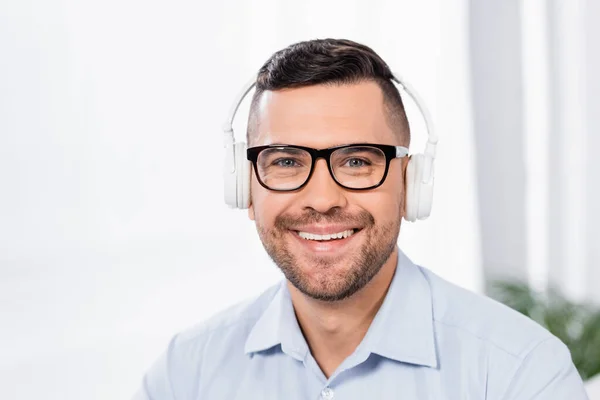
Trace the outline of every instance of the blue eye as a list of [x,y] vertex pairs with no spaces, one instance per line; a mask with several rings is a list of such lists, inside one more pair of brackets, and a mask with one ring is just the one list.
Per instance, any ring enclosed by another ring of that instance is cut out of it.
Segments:
[[359,158],[351,158],[347,160],[346,163],[349,167],[356,168],[367,166],[372,164],[367,161]]
[[289,158],[282,158],[275,160],[272,164],[279,167],[289,168],[299,166],[298,162],[296,160]]

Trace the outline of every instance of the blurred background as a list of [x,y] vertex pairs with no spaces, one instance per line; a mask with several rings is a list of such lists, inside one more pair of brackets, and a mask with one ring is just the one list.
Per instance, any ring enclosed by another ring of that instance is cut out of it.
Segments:
[[[600,140],[600,56],[600,2],[593,0],[506,1],[430,0],[260,1],[0,0],[0,399],[129,399],[145,371],[163,350],[173,334],[205,319],[228,306],[254,296],[282,278],[269,259],[244,211],[229,210],[223,201],[221,171],[223,154],[221,126],[235,96],[272,53],[296,41],[326,37],[347,38],[369,45],[418,90],[430,108],[440,137],[433,214],[428,220],[401,226],[400,246],[413,260],[460,286],[498,298],[558,332],[572,348],[593,399],[600,399],[600,350],[598,306],[600,299],[600,167],[593,163]],[[416,107],[406,101],[413,132],[412,152],[423,151],[426,136]],[[235,125],[238,139],[243,139],[248,102],[244,104]]]

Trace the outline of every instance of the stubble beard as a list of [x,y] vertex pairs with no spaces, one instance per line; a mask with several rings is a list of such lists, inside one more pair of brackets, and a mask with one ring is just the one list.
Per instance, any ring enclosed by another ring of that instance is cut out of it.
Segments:
[[[350,297],[368,284],[377,274],[389,258],[396,247],[401,223],[400,218],[396,220],[377,226],[373,217],[369,212],[363,211],[357,215],[350,215],[335,211],[323,214],[313,211],[300,217],[281,215],[276,218],[273,228],[269,229],[260,226],[257,219],[257,228],[261,242],[270,257],[283,273],[286,278],[302,293],[314,299],[330,302],[338,301]],[[287,235],[291,234],[288,227],[301,224],[324,222],[332,223],[353,221],[364,228],[358,233],[364,236],[362,245],[355,255],[349,257],[345,255],[340,258],[322,257],[317,255],[308,258],[302,255],[302,260],[289,249]],[[320,274],[319,282],[311,282],[311,278],[303,271],[302,263],[308,263],[311,267],[324,271],[331,270],[330,274]],[[342,269],[347,272],[342,275],[338,272],[339,268],[332,268],[341,263],[343,258],[351,266]]]

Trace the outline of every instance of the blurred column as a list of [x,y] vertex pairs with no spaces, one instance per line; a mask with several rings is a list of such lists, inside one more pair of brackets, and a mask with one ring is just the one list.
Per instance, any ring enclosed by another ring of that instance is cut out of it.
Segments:
[[526,191],[527,264],[529,284],[536,290],[546,290],[548,282],[548,254],[549,200],[548,196],[550,176],[549,167],[549,140],[551,83],[549,66],[548,21],[547,0],[529,0],[521,3],[522,55],[523,83],[523,140],[525,163]]
[[488,283],[493,279],[506,278],[527,279],[525,176],[524,170],[522,77],[521,56],[520,2],[516,0],[492,2],[484,2],[472,0],[470,4],[470,36],[473,108],[477,158],[478,184],[484,277]]
[[587,0],[585,14],[585,22],[586,32],[584,36],[586,41],[585,52],[587,59],[587,74],[586,78],[587,100],[587,153],[586,168],[588,176],[587,189],[588,208],[587,221],[587,281],[588,297],[600,305],[600,164],[598,160],[598,149],[600,149],[600,46],[598,42],[600,35],[600,25],[597,20],[600,15],[600,2],[596,0]]
[[552,84],[550,88],[549,169],[550,173],[549,188],[549,285],[558,288],[573,300],[583,300],[586,296],[588,261],[588,234],[587,229],[590,219],[588,196],[592,175],[588,171],[587,155],[589,147],[588,114],[586,108],[587,75],[586,71],[585,8],[585,0],[564,1],[560,0],[551,0],[549,4],[548,13],[549,31],[550,77]]

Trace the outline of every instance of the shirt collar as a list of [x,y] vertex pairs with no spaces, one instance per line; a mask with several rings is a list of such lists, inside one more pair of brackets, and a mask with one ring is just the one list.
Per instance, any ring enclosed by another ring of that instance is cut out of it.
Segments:
[[399,249],[397,266],[385,299],[360,346],[361,349],[397,361],[437,368],[438,364],[435,343],[432,296],[429,283],[420,268],[411,261],[403,252]]
[[285,353],[299,360],[304,360],[308,352],[308,346],[299,326],[296,318],[288,288],[284,279],[267,307],[250,332],[245,344],[245,353],[247,354],[266,350],[280,344]]
[[[365,337],[356,351],[374,353],[387,358],[402,362],[433,367],[438,366],[434,335],[432,301],[429,284],[422,272],[403,252],[399,250],[397,267],[385,298]],[[285,280],[283,280],[275,295],[251,331],[245,344],[245,350],[247,354],[266,350],[280,344],[285,353],[299,360],[304,360],[308,352],[308,346],[299,327]]]

